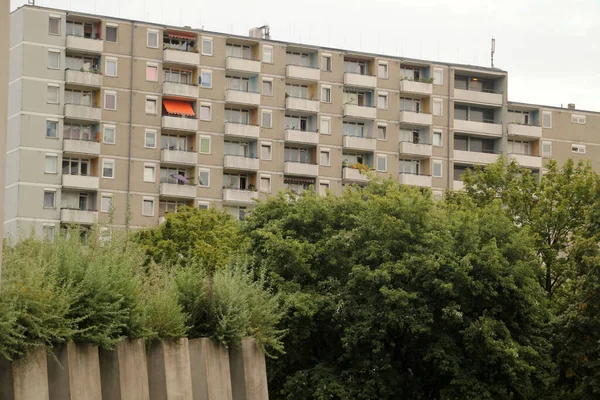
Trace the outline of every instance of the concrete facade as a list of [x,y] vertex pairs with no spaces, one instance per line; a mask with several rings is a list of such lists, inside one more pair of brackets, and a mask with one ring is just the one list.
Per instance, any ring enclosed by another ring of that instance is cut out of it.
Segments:
[[[173,212],[181,205],[224,208],[241,219],[251,210],[254,198],[263,199],[284,189],[300,192],[312,186],[320,193],[340,193],[346,184],[364,184],[368,180],[353,167],[363,163],[380,175],[418,186],[430,186],[436,195],[454,187],[465,168],[512,156],[536,172],[543,172],[543,159],[586,158],[598,164],[596,135],[600,113],[508,102],[508,73],[499,69],[404,58],[303,45],[121,19],[25,5],[11,14],[10,94],[4,229],[12,238],[34,231],[48,236],[71,221],[85,227],[94,221],[109,222],[109,205],[114,204],[113,225],[124,227],[129,205],[132,228],[157,225],[167,212]],[[190,181],[184,185],[174,176],[181,176]]]
[[[6,155],[8,96],[9,62],[10,58],[9,45],[9,40],[2,40],[0,43],[0,188],[5,187]],[[10,37],[10,0],[0,0],[0,35],[5,38]],[[2,250],[3,244],[4,230],[0,230],[0,282],[2,274]],[[0,191],[0,220],[4,221],[4,191]]]

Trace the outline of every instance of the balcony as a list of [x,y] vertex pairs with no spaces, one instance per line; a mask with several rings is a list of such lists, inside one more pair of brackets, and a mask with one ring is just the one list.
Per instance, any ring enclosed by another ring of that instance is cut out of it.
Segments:
[[285,161],[284,166],[284,174],[287,175],[301,176],[316,177],[318,176],[319,166],[315,164],[303,163],[299,162]]
[[404,124],[413,125],[432,125],[432,115],[428,113],[417,112],[409,111],[400,111],[399,116],[399,122]]
[[258,171],[259,167],[259,158],[248,157],[233,155],[225,155],[224,158],[224,165],[223,165],[225,169],[241,170],[250,171]]
[[352,183],[366,183],[369,181],[369,177],[365,174],[361,173],[360,169],[345,167],[347,168],[343,168],[343,175],[342,177],[345,182]]
[[243,91],[232,89],[226,89],[225,102],[227,103],[248,106],[253,106],[258,107],[260,104],[260,93],[247,91]]
[[159,194],[164,197],[173,198],[177,198],[194,199],[196,196],[196,186],[187,184],[160,183]]
[[255,125],[226,122],[225,125],[225,131],[224,129],[225,136],[241,137],[246,138],[258,138],[259,136],[260,130],[259,126]]
[[183,98],[190,98],[197,99],[199,95],[197,85],[177,83],[171,82],[163,82],[163,95]]
[[103,46],[104,42],[101,40],[86,38],[81,36],[67,35],[66,38],[66,46],[67,50],[73,50],[84,53],[93,54],[98,54],[103,53]]
[[161,149],[161,163],[167,164],[178,165],[182,165],[195,166],[197,163],[197,153],[194,151],[177,150],[165,149]]
[[352,104],[343,104],[343,113],[344,117],[349,117],[361,119],[375,119],[377,115],[377,109],[373,107],[360,106]]
[[258,198],[258,192],[254,191],[235,189],[227,188],[223,188],[223,201],[229,203],[251,204],[255,202]]
[[522,124],[514,123],[508,123],[508,135],[511,136],[531,138],[535,138],[538,139],[542,137],[542,130],[541,126],[526,125]]
[[356,74],[357,73],[344,72],[344,85],[354,87],[375,89],[377,86],[377,78],[376,76]]
[[166,130],[185,131],[189,131],[196,132],[198,129],[198,120],[195,118],[188,118],[172,116],[162,116],[162,128]]
[[61,211],[61,222],[66,224],[70,223],[74,223],[84,225],[91,225],[98,221],[98,212],[93,210],[88,210],[70,209],[62,208]]
[[490,164],[496,162],[500,154],[496,153],[487,153],[474,151],[454,150],[454,161],[456,162],[470,164]]
[[74,175],[64,174],[62,176],[62,184],[63,188],[76,189],[94,191],[98,190],[99,186],[99,177],[95,176]]
[[514,158],[520,166],[533,169],[542,169],[542,157],[536,156],[519,154],[515,153],[509,153],[509,158]]
[[491,121],[474,121],[462,120],[454,119],[454,128],[455,132],[463,132],[481,134],[497,137],[502,137],[502,124]]
[[376,139],[371,137],[364,137],[348,136],[348,135],[343,137],[343,146],[345,149],[349,149],[363,151],[376,151]]
[[103,80],[103,75],[97,73],[80,71],[76,70],[68,69],[65,72],[65,83],[68,85],[82,87],[91,87],[98,88],[102,86]]
[[250,76],[259,74],[261,71],[261,63],[258,61],[250,59],[238,58],[230,56],[226,58],[226,72],[236,72],[243,75]]
[[295,65],[286,65],[286,78],[291,79],[301,80],[308,81],[320,81],[320,69],[311,67]]
[[100,121],[101,119],[102,110],[98,107],[94,107],[90,106],[74,104],[65,104],[64,112],[67,119],[89,121]]
[[89,155],[98,156],[100,153],[100,143],[96,141],[85,140],[69,139],[63,139],[63,152],[70,154]]
[[400,173],[399,178],[399,183],[403,185],[415,186],[422,187],[432,187],[432,177],[429,175],[421,175],[409,173]]
[[416,81],[405,79],[400,81],[400,92],[403,93],[425,97],[432,95],[432,91],[433,85],[432,83]]
[[490,105],[501,107],[503,104],[503,97],[502,93],[487,92],[472,90],[456,89],[455,87],[454,92],[454,97],[455,101],[460,102],[464,102],[481,104]]
[[179,64],[193,66],[198,67],[200,58],[199,53],[176,50],[170,49],[163,49],[163,63]]
[[464,182],[459,180],[454,180],[453,183],[453,189],[457,191],[463,190],[464,188]]
[[399,147],[399,153],[402,155],[411,157],[416,158],[428,158],[432,156],[432,146],[429,144],[425,144],[409,142],[400,142]]
[[297,97],[287,96],[286,99],[286,109],[296,111],[315,114],[319,112],[320,101],[302,98]]
[[307,131],[303,131],[291,129],[286,129],[284,132],[284,138],[286,142],[302,144],[314,145],[314,146],[318,145],[319,141],[319,135],[317,132]]

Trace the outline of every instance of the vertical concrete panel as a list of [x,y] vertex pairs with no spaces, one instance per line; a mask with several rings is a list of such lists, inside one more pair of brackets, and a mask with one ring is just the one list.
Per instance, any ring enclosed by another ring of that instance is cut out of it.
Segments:
[[0,400],[13,400],[14,398],[13,386],[12,365],[10,361],[6,359],[2,356],[0,356]]
[[70,342],[57,348],[55,353],[60,364],[50,358],[48,360],[48,377],[50,393],[50,400],[102,400],[98,347],[94,345]]
[[268,400],[268,390],[266,370],[265,356],[254,339],[248,338],[243,340],[240,348],[234,349],[230,349],[230,363],[233,400]]
[[14,400],[49,400],[48,376],[46,354],[45,348],[40,346],[33,350],[23,359],[14,361],[12,366],[12,370],[14,390]]
[[151,350],[148,369],[150,388],[150,400],[187,400],[192,399],[192,389],[188,340],[186,339],[181,339],[177,341],[168,341],[158,342],[153,344]]
[[149,400],[149,393],[148,372],[145,348],[145,344],[143,339],[129,341],[124,341],[118,344],[115,350],[100,350],[100,366],[102,390],[102,400]]
[[232,393],[230,373],[229,356],[227,349],[213,340],[206,338],[189,340],[190,363],[192,376],[193,400],[232,400]]

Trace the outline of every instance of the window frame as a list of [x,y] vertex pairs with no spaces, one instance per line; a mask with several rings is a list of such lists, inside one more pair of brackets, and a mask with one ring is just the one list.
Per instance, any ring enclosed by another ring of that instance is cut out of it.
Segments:
[[[198,119],[201,121],[208,121],[208,122],[212,121],[212,104],[210,103],[201,102],[199,107],[198,114]],[[202,114],[202,110],[203,108],[208,109],[208,118],[203,118]]]
[[[153,217],[155,216],[155,198],[151,197],[144,196],[142,199],[142,216]],[[149,214],[145,213],[145,206],[147,202],[150,202],[152,205],[152,210],[151,214]]]
[[[114,159],[102,159],[101,168],[101,175],[103,179],[115,179],[115,172],[116,164]],[[106,176],[105,173],[105,165],[112,165],[112,175],[110,176]]]
[[[58,139],[59,137],[59,120],[57,119],[46,119],[46,127],[45,138],[52,139]],[[54,133],[55,131],[55,136],[48,136],[48,127],[49,123],[55,124],[55,128]]]
[[[377,140],[382,141],[386,141],[388,140],[387,131],[387,124],[386,124],[381,123],[377,124],[377,137],[376,135]],[[379,136],[379,134],[380,128],[383,129],[384,134],[383,136],[385,137],[381,138]]]
[[[212,144],[211,136],[207,135],[199,135],[198,152],[201,154],[211,154],[211,150]],[[202,140],[207,140],[208,142],[208,151],[206,152],[202,151]]]
[[[274,63],[274,50],[273,46],[269,45],[262,45],[262,55],[261,59],[263,63],[272,64]],[[267,58],[266,59],[267,49],[270,53],[270,56],[268,61]]]
[[[116,111],[117,109],[117,93],[116,91],[112,91],[106,90],[105,89],[103,98],[104,100],[104,109],[110,111]],[[107,108],[107,97],[110,95],[114,96],[114,108]]]
[[[432,101],[432,115],[435,116],[443,117],[444,116],[443,107],[444,103],[443,98],[435,97],[433,97],[431,101]],[[435,105],[438,104],[440,105],[440,112],[439,114],[435,113]]]
[[[145,73],[145,77],[147,82],[158,82],[159,78],[159,65],[156,63],[151,62],[147,62],[146,64]],[[156,72],[156,75],[155,73],[156,78],[154,79],[149,79],[148,73],[149,69],[151,69],[154,68]]]
[[[553,122],[552,119],[553,119],[552,112],[550,111],[542,111],[542,128],[547,129],[552,129]],[[544,124],[544,117],[545,117],[548,116],[549,118],[549,124],[547,125]]]
[[[200,87],[203,88],[208,89],[212,89],[213,87],[213,70],[201,69],[200,74]],[[210,82],[209,80],[210,85],[209,86],[205,86],[205,79],[203,79],[203,75],[206,74],[210,76]]]
[[[210,187],[211,179],[211,170],[206,168],[198,168],[198,185],[199,187],[208,188]],[[200,178],[201,173],[207,173],[207,178],[208,176],[207,182],[206,184],[202,184]]]
[[[101,201],[100,202],[100,212],[106,213],[110,212],[113,205],[114,197],[114,195],[110,193],[109,194],[105,193],[102,193],[100,197]],[[110,203],[108,209],[105,209],[103,208],[104,204],[103,200],[105,199],[110,199]]]
[[[383,154],[377,154],[376,157],[376,171],[379,172],[384,172],[384,173],[388,171],[388,159],[387,155]],[[379,166],[380,159],[381,160],[385,160],[384,163],[384,169],[380,169]]]
[[[576,143],[572,143],[571,146],[571,152],[574,154],[581,154],[585,155],[587,151],[587,148],[585,144]],[[574,151],[574,149],[577,149],[577,151]]]
[[44,240],[50,240],[48,241],[54,240],[55,236],[56,227],[54,224],[50,223],[43,223],[42,228],[42,235],[43,233]]
[[[49,17],[48,34],[51,35],[57,36],[61,36],[61,23],[62,19],[61,16],[51,15]],[[52,32],[51,29],[51,21],[53,21],[53,20],[57,21],[57,32]]]
[[581,114],[571,114],[571,123],[577,124],[584,125],[587,123],[587,119],[585,115]]
[[[259,191],[262,193],[272,193],[272,182],[271,175],[261,174],[259,180]],[[263,190],[262,185],[263,179],[268,180],[268,189],[267,191]]]
[[[264,96],[273,97],[274,95],[274,86],[273,79],[271,78],[263,78],[262,81],[262,95]],[[268,93],[265,90],[265,84],[267,84],[267,86],[270,86],[270,89]]]
[[[542,140],[541,145],[541,151],[542,157],[547,158],[551,158],[552,156],[553,150],[553,146],[552,141],[545,140]],[[549,146],[549,151],[547,152],[544,151],[544,146],[547,146],[545,145]]]
[[[155,96],[146,96],[145,101],[145,114],[148,115],[157,115],[158,113],[158,98]],[[154,103],[154,112],[150,112],[153,110],[149,110],[149,109],[148,105],[152,103],[153,101]]]
[[[377,95],[377,108],[383,110],[388,110],[389,108],[389,97],[387,92],[378,92]],[[386,99],[385,100],[385,107],[380,107],[380,98]]]
[[[60,104],[60,85],[56,84],[48,84],[47,87],[47,104]],[[50,101],[48,97],[49,97],[51,87],[54,90],[56,90],[56,101]]]
[[[328,148],[323,148],[319,149],[319,166],[331,167],[331,150]],[[323,154],[327,154],[327,163],[325,164],[322,163],[322,158]]]
[[[159,48],[159,31],[155,29],[152,29],[148,28],[147,31],[147,46],[148,48],[157,49]],[[150,38],[151,34],[157,35],[156,36],[156,46],[151,46],[150,43]]]
[[[378,78],[383,79],[389,79],[389,71],[388,62],[386,61],[379,61],[378,64]],[[381,67],[385,67],[385,74],[382,76],[380,73],[380,69]]]
[[[328,54],[321,54],[321,71],[324,72],[332,72],[333,66],[333,59],[332,55],[327,53]],[[323,63],[324,59],[328,59],[329,61],[324,65],[329,68],[326,68],[324,70],[324,66]]]
[[[157,167],[155,163],[144,163],[143,176],[143,181],[149,183],[156,183],[156,173]],[[146,176],[146,172],[151,169],[152,171],[152,178],[147,178]]]
[[[433,74],[434,80],[433,84],[436,85],[443,85],[444,83],[444,69],[439,67],[434,67],[433,70]],[[436,75],[436,73],[439,73],[440,74],[440,78],[439,82],[437,81],[439,80],[435,79]]]
[[[321,85],[321,93],[320,99],[322,103],[332,104],[332,87],[329,85]],[[323,96],[324,90],[328,90],[328,100],[324,100],[324,97],[327,97],[327,96]]]
[[[106,57],[105,60],[105,72],[104,74],[109,77],[117,77],[118,75],[118,59],[114,57]],[[108,73],[109,69],[108,66],[109,62],[114,62],[114,68],[115,72],[114,75]]]
[[[260,147],[261,147],[260,152],[260,159],[263,160],[268,161],[272,161],[272,155],[273,147],[271,142],[261,142]],[[267,148],[268,146],[269,157],[267,158],[263,157],[263,148]]]
[[[327,117],[323,116],[320,119],[319,132],[320,134],[331,135],[331,124],[332,120],[331,117]],[[326,121],[327,127],[328,128],[326,132],[323,129],[323,122]]]
[[[431,168],[432,177],[437,178],[443,178],[443,160],[439,160],[435,159],[433,160],[432,161],[432,170]],[[438,165],[439,165],[440,170],[440,174],[438,175],[435,174],[435,166]]]
[[[432,133],[432,146],[435,147],[443,147],[443,132],[440,130],[433,130]],[[436,134],[439,134],[440,140],[440,141],[439,145],[435,144],[435,139]]]
[[[152,149],[156,149],[157,147],[157,138],[158,132],[155,130],[150,129],[146,129],[145,131],[144,144],[144,148]],[[154,136],[154,146],[148,146],[147,143],[148,138],[148,134],[153,134]]]
[[[59,49],[55,49],[51,48],[49,49],[48,50],[48,59],[47,68],[50,69],[55,70],[59,70],[61,69],[60,64],[61,66],[61,50]],[[57,57],[57,65],[55,66],[51,66],[50,63],[50,55],[56,55]]]
[[[262,128],[271,129],[273,128],[273,114],[272,110],[263,110],[265,109],[261,110],[261,126]],[[265,125],[265,115],[268,115],[266,114],[270,115],[269,122],[269,126]]]
[[[113,145],[116,143],[116,136],[117,130],[115,125],[110,125],[107,124],[103,125],[103,130],[102,141],[104,144],[108,144]],[[106,140],[106,132],[108,127],[109,131],[111,128],[113,131],[113,141],[111,142]]]
[[[53,188],[45,188],[43,191],[43,208],[46,209],[56,209],[56,196],[57,190]],[[52,205],[50,206],[46,206],[45,200],[46,196],[47,193],[52,195]]]
[[[213,56],[214,52],[214,42],[213,37],[203,37],[205,36],[201,37],[201,55],[209,56]],[[203,51],[205,50],[204,46],[205,42],[210,43],[210,53]]]
[[[58,174],[58,154],[54,153],[46,153],[44,159],[44,173],[46,174],[50,174],[54,175]],[[47,161],[50,159],[54,159],[54,171],[50,171],[46,168],[48,167]]]
[[[118,43],[119,35],[119,33],[118,24],[112,23],[107,22],[106,24],[105,37],[105,41],[111,43]],[[109,29],[114,29],[115,31],[115,39],[116,40],[112,41],[107,38],[109,37],[108,32]]]

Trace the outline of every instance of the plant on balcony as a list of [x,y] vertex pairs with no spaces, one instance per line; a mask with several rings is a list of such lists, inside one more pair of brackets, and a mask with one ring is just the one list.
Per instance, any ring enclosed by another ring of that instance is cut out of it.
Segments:
[[250,191],[256,192],[257,190],[256,186],[254,184],[250,184],[250,186],[249,184],[247,190]]
[[358,163],[355,163],[347,165],[348,168],[360,170],[358,171],[362,174],[370,172],[372,169],[367,165],[360,163],[356,162]]

